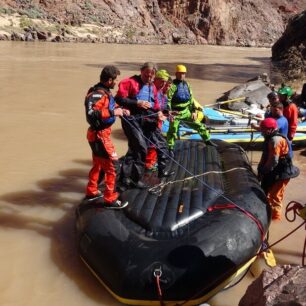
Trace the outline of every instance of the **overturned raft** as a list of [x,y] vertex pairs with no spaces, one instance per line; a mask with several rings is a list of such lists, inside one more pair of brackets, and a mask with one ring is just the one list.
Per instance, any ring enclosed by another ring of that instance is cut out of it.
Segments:
[[[129,201],[129,207],[118,211],[105,209],[97,203],[87,204],[82,202],[77,209],[77,239],[80,256],[95,275],[112,294],[122,303],[136,305],[160,305],[160,298],[169,306],[185,301],[184,305],[195,305],[207,300],[230,281],[237,273],[245,269],[260,247],[262,239],[268,228],[270,217],[270,211],[266,203],[266,199],[248,162],[245,154],[239,146],[220,141],[217,148],[204,145],[201,141],[178,141],[176,145],[175,158],[176,162],[172,161],[169,167],[177,173],[172,177],[159,181],[154,172],[146,175],[147,182],[155,185],[147,190],[131,189],[122,193],[122,198]],[[157,293],[159,285],[161,290]]]

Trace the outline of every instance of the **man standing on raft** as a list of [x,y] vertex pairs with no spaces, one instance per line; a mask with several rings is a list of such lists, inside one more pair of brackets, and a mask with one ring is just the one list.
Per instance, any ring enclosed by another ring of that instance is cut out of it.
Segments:
[[117,103],[121,106],[130,111],[130,116],[124,116],[121,121],[123,130],[128,140],[128,151],[122,163],[121,178],[123,185],[127,187],[144,188],[148,187],[142,180],[145,169],[145,163],[147,154],[148,146],[155,144],[157,151],[158,175],[160,178],[170,176],[174,173],[165,170],[168,162],[167,149],[167,144],[161,133],[161,131],[158,125],[159,121],[166,119],[160,109],[157,96],[157,90],[153,82],[157,69],[155,64],[151,62],[145,62],[140,69],[140,75],[135,75],[120,82],[116,98]]
[[170,121],[169,129],[167,135],[167,141],[170,154],[174,157],[174,151],[175,139],[177,135],[179,127],[180,121],[184,121],[187,125],[198,132],[205,143],[205,144],[213,146],[218,146],[210,140],[210,133],[206,128],[205,124],[196,120],[197,119],[196,106],[195,106],[191,88],[189,84],[185,79],[187,71],[187,68],[183,65],[176,65],[176,77],[173,82],[168,92],[168,99],[169,107],[173,115],[174,115]]
[[85,103],[86,119],[90,126],[87,133],[87,138],[92,151],[92,168],[89,173],[89,180],[87,185],[85,201],[92,202],[102,197],[102,193],[98,188],[98,183],[101,170],[104,172],[105,188],[103,195],[103,204],[105,204],[105,208],[120,209],[127,206],[128,202],[123,202],[118,199],[119,194],[116,190],[116,180],[119,173],[119,164],[117,155],[113,144],[110,137],[112,124],[115,122],[116,116],[128,115],[130,111],[120,108],[116,108],[115,101],[111,93],[111,89],[116,85],[117,76],[121,73],[115,66],[105,66],[100,75],[100,82],[90,88],[85,99]]
[[277,121],[273,118],[265,118],[260,124],[260,129],[261,133],[264,137],[263,151],[262,154],[261,159],[258,165],[258,177],[261,183],[261,187],[265,191],[267,198],[272,210],[272,220],[281,220],[282,216],[282,203],[284,196],[285,189],[291,178],[297,177],[299,174],[299,169],[292,164],[292,150],[288,138],[284,135],[278,133]]

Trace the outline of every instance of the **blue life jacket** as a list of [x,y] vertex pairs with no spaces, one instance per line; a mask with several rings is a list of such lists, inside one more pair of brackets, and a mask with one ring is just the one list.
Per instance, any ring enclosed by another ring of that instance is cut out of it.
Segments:
[[153,85],[143,85],[143,86],[140,90],[136,96],[137,101],[138,100],[141,100],[150,102],[151,106],[152,110],[153,109],[155,104],[154,95]]
[[[112,95],[108,95],[109,99],[109,105],[108,109],[109,109],[111,113],[113,113],[115,108],[115,100],[113,96]],[[116,116],[112,116],[107,119],[102,119],[103,123],[108,124],[113,124],[115,122],[116,118]]]
[[177,87],[176,91],[173,96],[172,101],[173,102],[176,104],[185,103],[189,101],[191,97],[189,89],[187,82],[183,81],[181,81],[176,85]]
[[160,110],[164,111],[163,110],[167,109],[168,99],[166,94],[164,94],[160,89],[157,94],[157,97],[160,109]]

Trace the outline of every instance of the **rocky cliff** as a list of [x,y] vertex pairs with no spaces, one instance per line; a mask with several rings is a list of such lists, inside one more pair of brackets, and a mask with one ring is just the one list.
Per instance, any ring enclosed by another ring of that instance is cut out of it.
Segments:
[[305,11],[295,16],[288,24],[285,31],[279,40],[273,45],[272,50],[272,59],[274,64],[280,71],[283,77],[283,81],[306,80],[306,9]]
[[226,0],[95,0],[0,0],[0,39],[32,40],[36,39],[58,41],[81,41],[104,42],[133,43],[145,43],[212,44],[246,46],[271,46],[281,35],[290,16],[306,8],[306,0]]

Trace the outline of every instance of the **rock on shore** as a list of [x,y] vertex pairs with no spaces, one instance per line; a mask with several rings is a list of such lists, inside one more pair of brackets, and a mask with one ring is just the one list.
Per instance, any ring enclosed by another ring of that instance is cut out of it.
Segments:
[[291,305],[300,306],[306,306],[306,293],[305,289],[306,285],[306,267],[287,265],[282,266],[277,266],[263,272],[248,288],[245,294],[239,302],[239,306],[269,306],[278,305],[287,306]]

